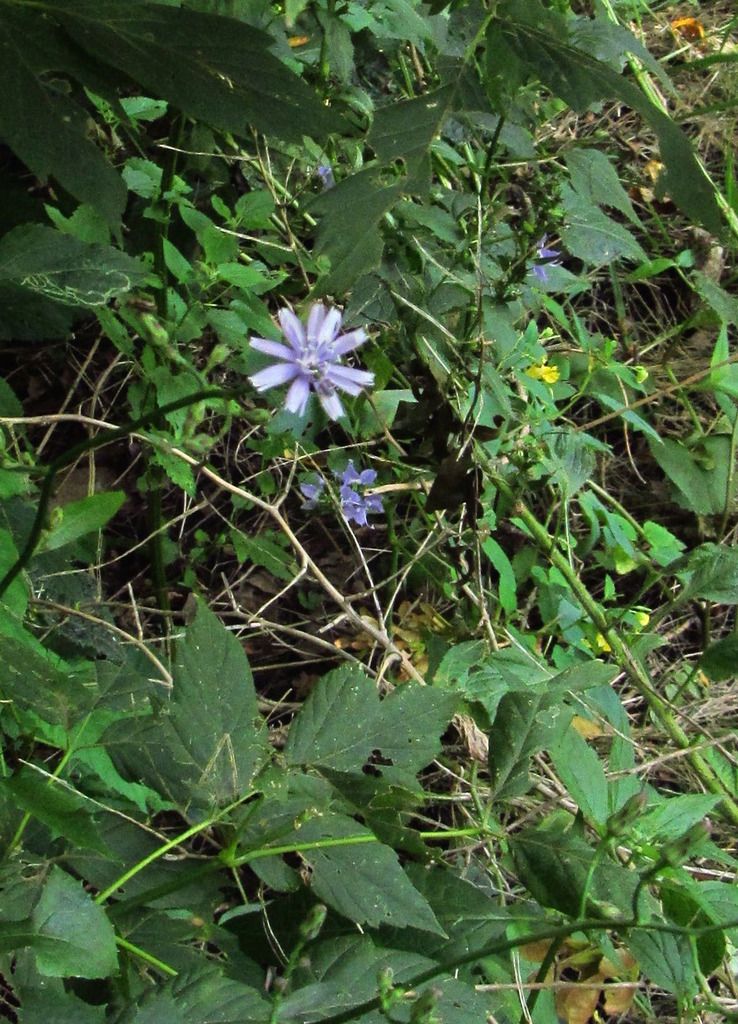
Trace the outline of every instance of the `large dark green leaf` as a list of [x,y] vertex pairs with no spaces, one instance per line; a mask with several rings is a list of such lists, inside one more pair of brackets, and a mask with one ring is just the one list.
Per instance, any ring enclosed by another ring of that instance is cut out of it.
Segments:
[[[322,847],[300,852],[312,868],[311,888],[320,899],[349,919],[373,927],[389,925],[401,928],[411,927],[441,935],[445,934],[426,901],[410,882],[400,866],[396,853],[388,847],[373,840],[371,832],[346,816],[329,813],[314,817],[294,833],[294,843],[325,842]],[[349,839],[360,840],[354,844]]]
[[177,645],[172,698],[157,714],[123,719],[113,724],[102,739],[111,756],[129,776],[142,780],[183,808],[227,802],[247,793],[254,774],[264,755],[264,746],[258,720],[258,707],[248,660],[240,644],[199,598],[194,619]]
[[94,695],[84,684],[82,673],[73,672],[62,660],[50,652],[45,652],[30,634],[27,644],[20,637],[0,635],[0,694],[2,699],[16,705],[21,709],[33,711],[48,723],[69,726],[92,702]]
[[225,977],[214,968],[204,967],[180,975],[149,990],[137,1005],[132,1006],[116,1019],[116,1024],[266,1024],[270,1019],[270,1006],[257,991],[241,982]]
[[546,690],[534,692],[509,692],[501,698],[489,736],[489,766],[492,779],[492,790],[495,799],[509,798],[523,794],[530,788],[529,765],[533,755],[556,741],[566,728],[571,718],[572,712]]
[[117,222],[124,209],[126,193],[125,185],[103,154],[89,139],[85,112],[64,92],[40,76],[42,71],[57,70],[67,61],[61,54],[63,47],[52,25],[37,8],[4,2],[0,6],[0,136],[39,178],[52,174],[62,186],[79,200],[94,205],[111,224]]
[[189,115],[220,129],[242,135],[251,127],[299,143],[305,134],[320,136],[340,125],[338,118],[322,105],[318,97],[272,53],[273,39],[258,29],[237,20],[177,7],[125,0],[76,0],[72,5],[63,0],[46,0],[43,6],[54,14],[77,44],[100,61],[113,66],[143,85],[152,95],[161,96]]
[[608,917],[621,915],[628,918],[632,911],[632,901],[639,875],[604,857],[591,872],[596,854],[594,849],[570,827],[570,822],[557,816],[543,825],[525,830],[511,838],[511,849],[520,879],[542,906],[559,910],[571,916],[578,916],[583,898],[585,913],[599,912]]
[[384,700],[380,700],[375,685],[358,669],[342,666],[319,681],[291,728],[286,748],[289,763],[319,766],[343,772],[360,771],[372,753],[376,756],[376,772],[388,780],[406,778],[408,773],[416,773],[434,758],[440,748],[440,737],[445,730],[458,701],[454,695],[430,688],[411,685],[400,686]]

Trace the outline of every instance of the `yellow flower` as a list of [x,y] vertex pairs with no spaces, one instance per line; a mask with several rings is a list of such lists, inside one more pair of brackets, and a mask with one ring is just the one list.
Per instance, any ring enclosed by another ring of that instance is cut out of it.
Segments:
[[598,651],[602,653],[607,653],[612,651],[611,647],[609,643],[602,633],[597,633],[595,639],[595,645]]
[[540,363],[532,365],[525,371],[528,376],[536,380],[540,380],[549,385],[556,383],[560,377],[560,372],[557,366],[548,366],[545,357]]

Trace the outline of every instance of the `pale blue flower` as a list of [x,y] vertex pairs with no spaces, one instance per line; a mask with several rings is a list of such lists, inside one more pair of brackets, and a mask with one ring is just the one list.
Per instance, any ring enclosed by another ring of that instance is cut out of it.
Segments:
[[322,496],[325,485],[324,479],[321,476],[316,483],[304,483],[300,484],[300,491],[307,500],[303,504],[303,509],[310,510],[316,508]]
[[329,164],[321,164],[315,169],[315,174],[321,181],[324,191],[332,188],[336,185],[333,169]]
[[545,233],[536,245],[536,256],[538,260],[547,261],[544,263],[535,263],[532,268],[533,273],[541,284],[547,283],[548,279],[548,267],[560,265],[560,259],[561,251],[546,247],[548,236]]
[[[382,498],[378,495],[360,493],[357,488],[364,488],[374,483],[377,477],[376,471],[370,469],[357,472],[351,460],[342,472],[333,473],[339,484],[339,495],[342,513],[348,522],[353,522],[360,526],[368,526],[367,514],[383,512]],[[300,491],[307,500],[303,504],[303,509],[311,510],[317,507],[322,498],[325,486],[325,478],[319,477],[315,483],[300,483]]]
[[312,305],[306,326],[288,309],[279,310],[278,318],[287,345],[257,337],[250,338],[250,344],[254,349],[282,360],[250,376],[250,380],[259,393],[286,383],[290,383],[285,402],[285,409],[300,416],[304,414],[311,389],[315,392],[329,419],[338,420],[345,412],[337,392],[342,391],[351,395],[358,395],[362,389],[373,385],[374,375],[369,372],[341,365],[341,357],[369,340],[366,332],[362,327],[339,336],[343,315],[335,307],[329,308],[319,302]]
[[367,487],[375,482],[377,475],[376,471],[369,469],[359,473],[355,469],[351,460],[342,473],[336,475],[341,484],[339,493],[341,501],[342,512],[347,520],[361,526],[368,526],[367,514],[383,512],[382,500],[378,495],[371,495],[361,494],[356,490],[356,486]]

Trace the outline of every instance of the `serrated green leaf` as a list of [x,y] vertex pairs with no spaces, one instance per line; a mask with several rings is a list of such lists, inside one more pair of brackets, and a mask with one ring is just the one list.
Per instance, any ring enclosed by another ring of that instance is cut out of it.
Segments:
[[380,700],[374,684],[358,669],[346,666],[333,671],[319,681],[291,727],[285,751],[288,763],[324,766],[341,772],[360,771],[373,752],[380,754],[375,770],[387,780],[401,781],[407,773],[416,772],[431,761],[440,748],[440,736],[447,726],[457,702],[455,695],[427,688],[406,685],[398,688],[384,700]]
[[108,851],[93,818],[91,804],[73,790],[53,782],[40,773],[28,767],[23,767],[9,778],[0,780],[0,797],[46,824],[55,833],[63,836],[79,847],[96,850],[104,854]]
[[489,768],[492,779],[492,797],[497,800],[521,795],[530,789],[529,766],[532,756],[556,741],[568,724],[573,713],[564,707],[560,700],[543,690],[535,692],[510,692],[505,694],[499,703],[489,736]]
[[[341,815],[327,813],[308,820],[294,835],[296,844],[326,841],[322,848],[301,851],[301,855],[312,867],[311,886],[316,896],[350,920],[373,927],[389,925],[401,928],[412,927],[436,934],[445,935],[428,904],[410,882],[400,866],[396,853],[388,847],[373,840],[373,833],[350,818]],[[367,842],[341,845],[340,839],[366,837]]]
[[561,194],[567,217],[567,225],[561,232],[562,243],[568,252],[591,265],[600,265],[613,262],[620,258],[641,261],[646,260],[646,253],[629,230],[607,215],[601,210],[565,186]]
[[54,550],[73,542],[90,533],[99,530],[117,513],[126,499],[126,494],[121,491],[94,493],[80,500],[66,504],[56,512],[57,520],[45,537],[44,550]]
[[738,549],[724,545],[708,543],[695,548],[688,557],[686,570],[689,574],[680,599],[687,600],[695,597],[728,605],[738,604]]
[[507,0],[498,10],[488,35],[488,48],[496,64],[516,71],[521,81],[520,67],[524,69],[565,100],[573,109],[581,111],[600,100],[618,98],[641,115],[658,136],[661,158],[667,169],[658,182],[688,216],[702,223],[715,235],[721,231],[721,220],[713,189],[700,167],[687,137],[675,123],[648,99],[638,86],[586,49],[578,47],[570,36],[570,22],[562,15],[531,0]]
[[527,829],[511,838],[511,851],[521,881],[543,906],[554,908],[574,917],[579,915],[583,895],[586,890],[585,913],[598,912],[606,916],[631,915],[633,895],[638,884],[639,875],[606,858],[599,860],[595,868],[591,871],[596,854],[594,849],[580,836],[572,830],[570,821],[557,816],[543,825]]
[[632,930],[627,936],[627,946],[637,959],[641,968],[650,981],[662,988],[682,998],[688,998],[695,995],[698,990],[698,982],[695,976],[688,937],[669,933],[650,931],[644,928]]
[[0,241],[0,284],[17,288],[70,307],[93,308],[106,305],[112,298],[129,291],[148,277],[148,272],[142,264],[121,251],[110,246],[84,242],[68,234],[43,225],[30,224],[19,226],[6,234]]
[[300,143],[304,134],[321,136],[340,127],[340,119],[324,106],[308,86],[272,54],[273,38],[254,26],[232,18],[177,7],[122,0],[78,0],[72,6],[64,0],[47,0],[45,7],[54,13],[76,44],[99,60],[129,75],[156,96],[162,97],[188,115],[222,130],[242,135],[247,134],[250,126],[283,139]]
[[571,724],[558,742],[549,748],[549,754],[559,777],[589,822],[603,826],[609,815],[608,784],[602,765],[594,750],[579,734]]
[[245,793],[263,754],[263,747],[258,725],[258,708],[251,670],[241,644],[224,626],[201,599],[197,599],[195,618],[188,627],[184,639],[178,642],[173,672],[174,683],[171,723],[183,746],[198,769],[197,787],[219,801],[227,801]]
[[138,1004],[130,1007],[118,1018],[117,1024],[268,1024],[272,1006],[253,988],[233,979],[225,977],[212,967],[199,967],[185,972],[146,991]]
[[714,795],[694,793],[687,793],[664,800],[640,815],[636,824],[637,831],[650,842],[659,845],[682,837],[695,825],[709,814],[720,801],[720,797]]
[[81,883],[54,865],[50,872],[32,916],[36,937],[33,943],[38,970],[43,975],[57,977],[103,978],[117,971],[117,952],[113,928],[101,907],[97,906],[83,888]]
[[17,705],[20,709],[33,711],[48,723],[67,726],[89,708],[95,694],[85,684],[86,669],[74,673],[58,656],[44,650],[30,635],[28,644],[17,636],[0,636],[0,692],[2,699]]
[[22,1015],[23,1024],[68,1024],[72,1021],[76,1024],[104,1024],[106,1013],[105,1007],[101,1005],[91,1005],[65,989],[61,981],[54,985],[47,980],[43,988],[39,987],[21,989]]
[[624,214],[635,226],[639,226],[640,222],[627,193],[621,184],[616,171],[608,156],[599,149],[574,148],[565,154],[565,161],[568,169],[573,190],[592,204],[600,206],[609,206]]

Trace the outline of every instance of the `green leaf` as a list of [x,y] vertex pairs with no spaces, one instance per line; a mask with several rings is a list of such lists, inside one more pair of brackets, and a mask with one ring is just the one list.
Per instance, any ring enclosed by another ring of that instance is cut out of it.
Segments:
[[46,536],[44,546],[44,550],[54,550],[75,541],[88,534],[99,530],[117,513],[126,499],[126,494],[121,491],[94,493],[80,500],[66,504],[55,512],[56,521]]
[[564,247],[573,255],[592,265],[599,265],[612,262],[620,258],[642,261],[646,260],[646,252],[627,229],[573,191],[566,185],[562,190],[562,198],[568,221],[567,226],[561,231],[561,239]]
[[350,920],[373,927],[390,925],[401,928],[410,927],[437,934],[445,935],[430,907],[403,872],[395,852],[385,845],[372,841],[374,834],[350,818],[336,814],[322,814],[305,823],[294,835],[296,844],[328,840],[340,840],[349,837],[367,837],[367,842],[354,845],[326,844],[324,848],[301,851],[301,855],[312,867],[311,886],[316,896]]
[[94,693],[85,684],[86,668],[76,673],[58,657],[40,647],[30,634],[28,644],[18,637],[0,635],[0,662],[3,666],[0,689],[2,699],[16,705],[22,710],[32,710],[48,723],[68,726],[88,708],[94,698]]
[[124,0],[77,0],[72,6],[64,0],[46,0],[45,9],[54,13],[74,41],[95,59],[118,69],[142,84],[152,95],[163,97],[186,114],[222,130],[245,136],[251,128],[300,144],[304,135],[321,136],[340,127],[340,119],[322,104],[317,95],[272,53],[273,38],[259,29],[234,18],[222,17],[177,7]]
[[709,814],[721,800],[719,796],[695,793],[687,793],[664,800],[639,816],[636,825],[637,831],[651,843],[658,845],[681,838],[695,825]]
[[72,1021],[76,1024],[104,1024],[106,1014],[105,1007],[101,1005],[90,1005],[72,993],[65,990],[62,983],[58,982],[58,988],[47,981],[44,987],[21,989],[22,1017],[23,1024],[68,1024]]
[[571,724],[557,744],[550,747],[549,752],[558,775],[589,822],[603,826],[609,815],[608,786],[606,777],[601,763],[593,749],[579,734]]
[[43,225],[29,224],[19,226],[6,234],[0,241],[0,285],[10,285],[32,295],[39,295],[70,307],[92,308],[105,305],[113,298],[131,290],[149,276],[145,266],[112,246],[84,242],[68,234]]
[[330,258],[331,270],[320,283],[319,294],[346,292],[359,276],[377,265],[382,255],[383,243],[379,228],[380,219],[408,192],[425,193],[430,186],[430,147],[448,112],[454,95],[454,87],[445,86],[432,93],[406,101],[391,104],[377,111],[367,142],[376,152],[379,164],[367,167],[342,181],[315,200],[311,208],[323,214],[317,234],[316,250]]
[[102,909],[95,904],[80,882],[53,865],[32,916],[32,921],[37,937],[33,942],[38,970],[44,975],[54,977],[102,978],[117,972],[117,953],[113,928]]
[[557,815],[543,825],[527,829],[511,838],[511,851],[521,881],[543,906],[559,910],[573,917],[579,916],[583,896],[585,913],[598,913],[606,917],[622,915],[629,917],[632,911],[632,901],[639,875],[607,859],[600,859],[592,872],[595,850],[571,828],[570,820]]
[[79,847],[96,850],[103,854],[107,852],[107,848],[99,833],[91,812],[92,804],[73,790],[56,783],[29,767],[23,767],[8,779],[0,780],[0,796],[28,813],[51,828],[53,832],[63,836]]
[[258,725],[258,708],[251,670],[241,644],[209,609],[202,599],[197,598],[195,618],[187,629],[184,640],[178,642],[173,673],[174,682],[171,721],[174,729],[198,770],[197,785],[215,799],[225,802],[246,792],[264,752]]
[[711,681],[723,681],[738,676],[738,636],[732,635],[715,642],[706,649],[700,661],[700,668]]
[[243,564],[251,564],[260,566],[268,571],[274,577],[285,582],[291,582],[297,576],[298,570],[292,553],[262,533],[256,538],[247,537],[243,532],[233,529],[230,533],[238,561]]
[[517,600],[516,596],[517,584],[512,565],[507,555],[496,540],[489,536],[482,544],[483,551],[499,575],[498,593],[500,604],[504,611],[511,615],[517,608]]
[[500,700],[489,737],[489,768],[492,780],[492,797],[496,800],[522,795],[530,788],[529,765],[532,756],[556,741],[568,724],[572,713],[546,691],[542,690],[536,692],[508,692]]
[[387,780],[403,781],[408,772],[414,773],[432,761],[440,748],[440,736],[447,726],[457,702],[455,695],[407,684],[398,688],[381,701],[375,685],[358,669],[346,665],[326,675],[317,684],[291,727],[285,751],[288,764],[323,766],[342,772],[360,771],[373,752],[380,755],[375,770]]
[[628,947],[637,959],[645,975],[656,985],[682,998],[689,998],[695,995],[698,990],[698,983],[694,973],[688,937],[669,933],[650,931],[644,928],[632,930],[628,935],[627,940]]
[[688,600],[696,597],[722,604],[731,605],[738,604],[738,548],[708,543],[699,546],[690,553],[686,570],[689,574],[680,600]]
[[265,1024],[269,1020],[271,1006],[255,989],[240,982],[224,976],[213,967],[198,967],[149,988],[136,1006],[129,1007],[118,1020],[116,1024]]
[[573,190],[592,204],[612,207],[626,216],[635,226],[639,226],[640,222],[627,193],[621,184],[616,171],[608,156],[599,149],[574,148],[565,154],[565,161],[568,169]]
[[117,224],[125,206],[126,190],[123,182],[98,147],[90,141],[86,114],[57,83],[41,76],[50,70],[60,70],[69,63],[69,56],[44,12],[22,5],[2,3],[0,10],[0,135],[34,174],[43,179],[51,173],[64,188],[82,202],[89,203],[101,212],[109,223]]
[[[676,440],[665,438],[659,442],[649,440],[652,455],[677,490],[675,496],[678,504],[700,515],[713,515],[722,513],[728,501],[735,495],[736,481],[731,478],[730,465],[732,448],[730,435],[724,434],[715,434],[701,439],[699,449],[691,449]],[[727,490],[730,482],[730,496]]]

